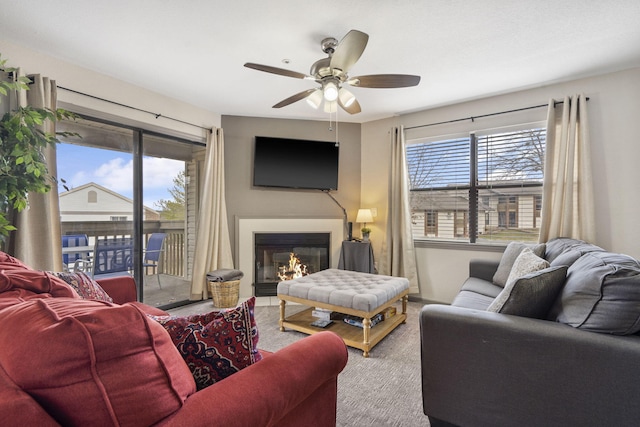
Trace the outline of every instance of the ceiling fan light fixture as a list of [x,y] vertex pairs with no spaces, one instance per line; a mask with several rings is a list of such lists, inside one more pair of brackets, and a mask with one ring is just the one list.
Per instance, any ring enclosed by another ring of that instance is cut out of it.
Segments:
[[337,102],[335,101],[325,101],[324,104],[324,112],[327,113],[335,113],[337,110]]
[[352,105],[356,99],[354,95],[349,91],[343,88],[340,88],[339,93],[339,97],[340,101],[344,107],[348,107]]
[[313,93],[306,98],[307,103],[314,109],[318,109],[320,105],[322,102],[323,97],[323,93],[321,89],[316,89]]
[[338,88],[335,82],[331,81],[328,82],[323,85],[324,100],[331,102],[335,101],[338,97]]

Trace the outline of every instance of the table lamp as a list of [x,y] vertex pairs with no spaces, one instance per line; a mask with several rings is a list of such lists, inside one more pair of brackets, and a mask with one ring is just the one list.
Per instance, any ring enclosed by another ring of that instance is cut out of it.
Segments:
[[373,217],[371,209],[359,209],[357,215],[356,222],[365,224],[361,227],[362,236],[364,241],[369,241],[369,235],[372,230],[365,225],[373,222]]

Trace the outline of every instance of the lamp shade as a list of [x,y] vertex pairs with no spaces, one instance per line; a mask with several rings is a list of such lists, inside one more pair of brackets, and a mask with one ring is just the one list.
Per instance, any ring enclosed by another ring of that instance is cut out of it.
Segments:
[[312,107],[316,110],[320,105],[323,99],[323,93],[321,89],[316,89],[316,91],[314,92],[306,98],[307,103]]
[[340,88],[338,94],[340,101],[344,107],[348,107],[352,105],[355,101],[355,97],[352,93],[347,90],[343,88]]
[[357,223],[371,223],[373,222],[373,218],[372,213],[370,209],[359,209],[358,212],[356,220]]

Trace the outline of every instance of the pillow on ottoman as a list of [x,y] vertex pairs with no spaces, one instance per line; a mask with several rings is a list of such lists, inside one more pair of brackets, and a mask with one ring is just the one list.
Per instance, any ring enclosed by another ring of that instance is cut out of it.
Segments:
[[195,391],[195,385],[188,369],[164,329],[131,304],[119,306],[103,302],[64,298],[49,298],[24,302],[0,311],[0,347],[0,363],[11,380],[32,397],[61,425],[102,425],[135,426],[155,424],[182,407],[187,397]]
[[258,332],[254,317],[255,296],[238,307],[221,311],[216,311],[206,314],[182,317],[168,316],[149,316],[164,326],[191,371],[199,390],[213,384],[258,361],[262,358],[257,348],[258,340]]

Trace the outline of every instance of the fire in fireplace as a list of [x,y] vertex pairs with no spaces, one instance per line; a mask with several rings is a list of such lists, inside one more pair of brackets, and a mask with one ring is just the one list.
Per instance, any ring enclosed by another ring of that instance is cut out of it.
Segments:
[[277,292],[277,283],[284,280],[289,280],[326,269],[330,266],[329,260],[330,233],[254,233],[255,247],[254,295],[259,296],[275,296]]
[[306,265],[302,263],[298,257],[292,252],[290,255],[288,264],[284,266],[279,266],[278,277],[280,281],[289,280],[305,276],[309,274]]

